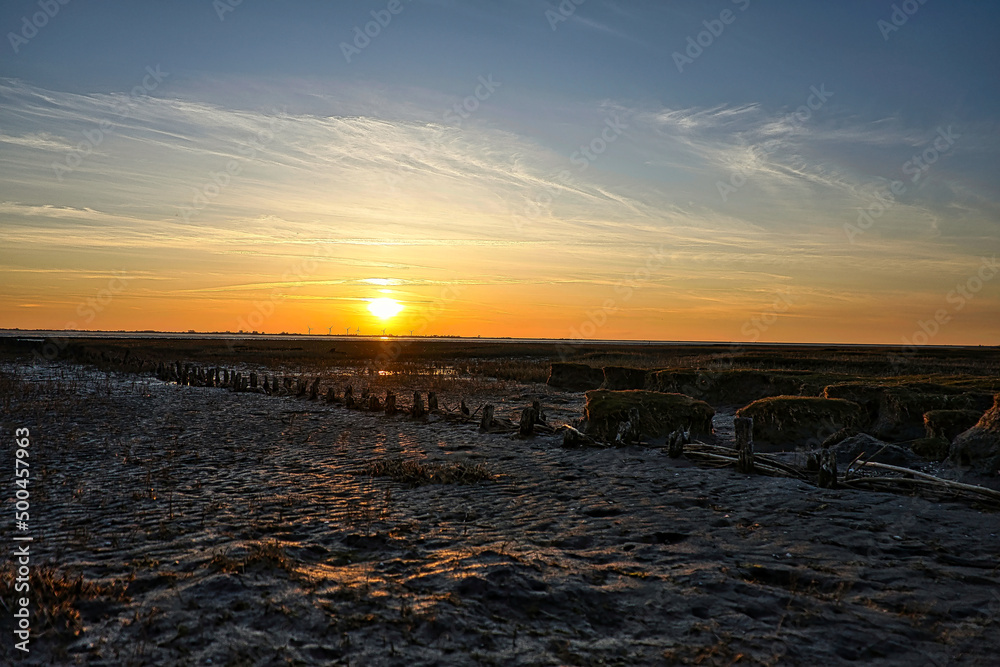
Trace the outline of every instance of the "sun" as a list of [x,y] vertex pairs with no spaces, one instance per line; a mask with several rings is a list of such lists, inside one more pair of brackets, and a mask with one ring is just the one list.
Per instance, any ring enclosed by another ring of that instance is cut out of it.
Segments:
[[384,297],[371,300],[368,304],[368,309],[373,315],[382,320],[389,319],[393,317],[403,310],[403,305],[393,299]]

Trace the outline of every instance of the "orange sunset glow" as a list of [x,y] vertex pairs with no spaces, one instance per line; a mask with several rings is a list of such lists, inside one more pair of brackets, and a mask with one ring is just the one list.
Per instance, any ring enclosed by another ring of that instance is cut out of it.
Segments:
[[[998,344],[999,293],[996,171],[987,167],[998,149],[987,102],[956,112],[940,99],[919,116],[900,112],[909,98],[864,78],[868,68],[831,62],[813,70],[779,57],[796,75],[772,75],[770,50],[756,54],[756,67],[727,40],[689,64],[665,51],[666,72],[643,55],[617,77],[587,77],[578,89],[554,69],[547,80],[521,61],[502,69],[502,43],[471,59],[479,69],[427,77],[434,52],[416,56],[391,39],[379,40],[378,57],[337,51],[336,58],[295,59],[274,51],[270,65],[284,75],[248,72],[164,46],[161,65],[135,70],[109,66],[100,82],[81,72],[73,87],[25,68],[32,57],[48,63],[63,47],[54,42],[0,68],[0,219],[3,280],[0,320],[5,328],[290,333],[380,332],[423,335],[764,342],[904,343],[916,334],[931,344]],[[536,63],[549,63],[544,39],[575,39],[576,33],[542,19],[531,52]],[[949,84],[980,91],[978,68],[953,68],[966,74]],[[748,87],[734,89],[723,56],[740,67]],[[858,49],[878,62],[884,41],[859,41]],[[55,39],[66,27],[54,21],[38,39]],[[247,48],[227,35],[219,52]],[[919,70],[933,89],[936,75],[927,67]],[[406,75],[379,59],[406,64]],[[585,61],[598,56],[575,44]],[[243,8],[239,20],[258,20]],[[404,12],[417,25],[427,18]]]

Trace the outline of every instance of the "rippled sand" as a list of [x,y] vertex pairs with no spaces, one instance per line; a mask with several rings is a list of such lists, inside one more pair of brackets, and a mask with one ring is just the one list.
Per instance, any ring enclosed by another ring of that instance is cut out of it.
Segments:
[[[1000,517],[963,505],[888,494],[822,490],[800,482],[699,468],[650,448],[566,450],[554,435],[520,439],[433,417],[428,422],[355,411],[324,403],[167,384],[151,379],[57,368],[22,368],[24,380],[59,377],[72,396],[14,405],[3,426],[32,428],[34,478],[32,528],[35,563],[103,585],[104,594],[81,594],[74,603],[81,616],[61,632],[54,626],[32,640],[31,662],[73,664],[631,665],[642,664],[997,664],[1000,610]],[[366,464],[379,457],[484,463],[495,479],[471,485],[435,484],[413,488],[365,473]],[[555,422],[580,415],[582,396],[507,382],[494,391],[499,416],[510,417],[537,397]],[[2,658],[13,654],[6,613]],[[127,582],[124,594],[112,594],[111,582]],[[9,540],[4,540],[2,563],[10,562]],[[462,396],[440,396],[449,408]]]

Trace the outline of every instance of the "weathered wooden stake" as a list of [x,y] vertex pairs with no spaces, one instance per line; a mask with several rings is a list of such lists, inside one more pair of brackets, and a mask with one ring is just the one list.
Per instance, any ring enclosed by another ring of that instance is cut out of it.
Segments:
[[627,419],[619,423],[614,440],[616,445],[621,446],[627,445],[633,442],[638,442],[641,437],[641,416],[638,409],[633,407],[629,411]]
[[411,417],[420,417],[424,416],[426,412],[422,398],[420,393],[415,391],[413,395],[413,405],[411,411]]
[[254,390],[258,389],[258,377],[256,372],[251,372],[249,377],[250,383],[250,388]]
[[334,403],[338,401],[335,388],[331,386],[328,389],[325,396],[325,403]]
[[541,404],[537,399],[532,402],[532,407],[535,412],[535,417],[536,423],[542,424],[546,424],[546,418],[543,412]]
[[534,431],[534,425],[536,420],[537,414],[534,407],[527,407],[522,410],[520,418],[519,429],[519,435],[522,437],[528,437],[533,435]]
[[368,400],[368,409],[371,411],[377,411],[381,410],[380,402],[378,396],[374,394],[370,394]]
[[832,449],[826,449],[821,452],[819,460],[818,485],[823,488],[836,488],[837,484],[837,476],[838,476],[836,455]]
[[319,396],[319,392],[320,378],[318,377],[314,379],[314,380],[309,390],[309,400],[313,401],[318,400]]
[[347,408],[351,409],[355,407],[355,403],[352,385],[349,384],[345,386],[344,404]]
[[385,413],[390,416],[395,415],[397,411],[396,400],[396,395],[391,391],[387,391],[385,402]]
[[754,457],[753,430],[753,419],[749,417],[735,417],[734,422],[737,456],[737,462],[736,467],[739,472],[747,474],[751,474],[755,472]]
[[593,440],[578,430],[566,424],[563,428],[563,441],[562,446],[567,448],[572,447],[576,447],[585,445],[594,444]]
[[471,412],[464,400],[461,400],[460,405],[460,411],[463,416],[467,418],[471,416]]
[[683,455],[683,451],[686,439],[683,429],[679,429],[668,436],[668,456],[671,458],[679,458]]
[[428,393],[427,404],[428,412],[437,412],[439,407],[438,403],[438,399],[435,392],[431,391]]
[[486,404],[483,408],[483,412],[480,424],[480,429],[484,431],[490,431],[494,423],[494,406],[491,404]]

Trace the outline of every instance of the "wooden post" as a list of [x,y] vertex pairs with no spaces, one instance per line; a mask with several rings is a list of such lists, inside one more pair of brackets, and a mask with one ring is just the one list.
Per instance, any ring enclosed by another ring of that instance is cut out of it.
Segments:
[[348,384],[345,388],[344,402],[346,407],[350,409],[355,407],[355,404],[352,385]]
[[371,411],[378,411],[381,409],[380,402],[378,396],[374,394],[370,394],[368,400],[368,409]]
[[823,488],[836,488],[838,475],[836,455],[832,449],[825,449],[820,453],[818,480],[819,486]]
[[481,418],[480,429],[487,432],[490,431],[494,423],[494,406],[491,404],[486,404],[483,408],[483,413]]
[[318,377],[314,379],[314,380],[309,390],[309,400],[313,401],[318,400],[319,396],[319,392],[320,378]]
[[461,400],[460,407],[460,411],[463,417],[467,418],[471,416],[471,412],[464,400]]
[[326,393],[325,400],[326,403],[334,403],[337,401],[337,397],[336,393],[335,388],[331,386],[328,389]]
[[739,472],[747,474],[751,474],[755,472],[754,457],[753,432],[753,422],[752,418],[746,417],[735,417],[734,421],[737,455],[737,462],[736,467]]
[[546,419],[542,409],[541,402],[535,399],[532,403],[532,407],[535,412],[535,417],[536,423],[542,424],[546,424]]
[[563,428],[563,441],[562,446],[568,448],[591,444],[594,444],[590,438],[578,430],[566,424]]
[[668,436],[668,456],[671,458],[679,458],[683,455],[683,451],[686,439],[683,429],[678,429]]
[[258,377],[256,372],[250,372],[250,388],[255,391],[258,387]]
[[428,412],[434,412],[438,411],[439,406],[437,397],[435,392],[429,390],[428,394],[427,403]]
[[627,419],[619,423],[614,440],[615,444],[619,446],[624,446],[639,440],[641,436],[641,417],[638,408],[630,408]]
[[411,411],[411,417],[423,417],[426,413],[422,398],[419,392],[415,391],[413,395],[413,405]]
[[385,402],[385,413],[390,416],[395,415],[397,411],[396,402],[396,395],[391,391],[387,391]]
[[534,407],[525,407],[522,411],[520,418],[519,429],[519,435],[522,437],[528,437],[533,435],[535,422],[537,414]]

